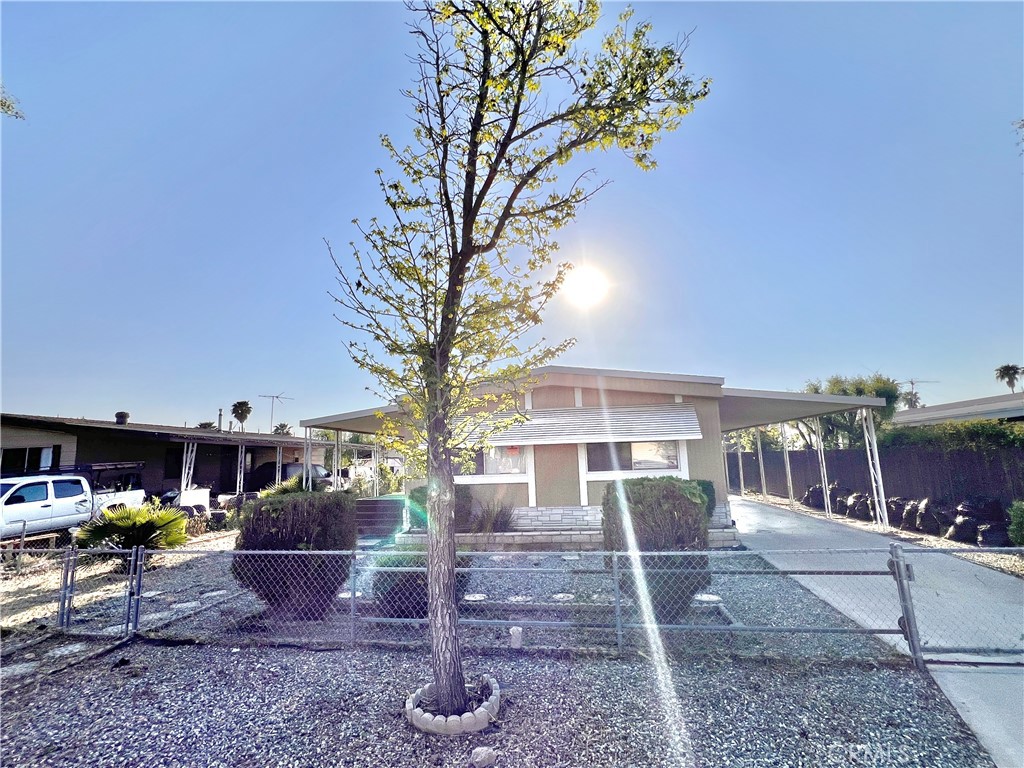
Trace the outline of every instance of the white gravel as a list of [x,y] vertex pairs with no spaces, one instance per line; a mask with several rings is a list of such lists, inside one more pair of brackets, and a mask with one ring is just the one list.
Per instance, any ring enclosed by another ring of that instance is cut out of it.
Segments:
[[465,654],[467,674],[494,673],[503,686],[502,721],[478,734],[453,737],[428,736],[413,729],[402,717],[403,698],[429,678],[426,655],[420,651],[241,649],[209,646],[161,647],[138,643],[40,680],[5,699],[2,756],[4,766],[447,766],[465,768],[473,747],[490,746],[498,750],[498,767],[581,766],[588,768],[635,766],[832,766],[871,765],[957,768],[994,765],[930,679],[905,665],[883,666],[846,662],[829,665],[688,656],[672,661],[674,685],[695,752],[691,760],[671,753],[669,731],[658,704],[651,663],[645,658],[604,659],[567,656]]

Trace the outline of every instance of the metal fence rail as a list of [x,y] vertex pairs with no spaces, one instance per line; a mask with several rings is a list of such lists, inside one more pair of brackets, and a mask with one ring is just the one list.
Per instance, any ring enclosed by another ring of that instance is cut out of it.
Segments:
[[[1021,580],[942,555],[973,550],[926,550],[894,543],[887,549],[651,553],[471,552],[458,554],[456,574],[462,644],[469,647],[627,648],[644,645],[655,630],[672,653],[717,652],[775,656],[878,657],[906,654],[921,668],[928,661],[984,657],[1018,662],[1024,654]],[[71,548],[24,568],[4,570],[0,586],[5,628],[42,620],[71,635],[119,638],[136,633],[235,645],[297,643],[325,646],[370,643],[426,645],[426,555],[400,551],[288,552],[89,550]],[[981,580],[988,600],[963,601],[965,579]]]

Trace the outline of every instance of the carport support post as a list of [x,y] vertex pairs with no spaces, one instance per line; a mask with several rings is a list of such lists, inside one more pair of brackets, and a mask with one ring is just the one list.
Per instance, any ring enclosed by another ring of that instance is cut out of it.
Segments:
[[332,468],[332,488],[335,490],[341,490],[340,464],[341,434],[337,428],[334,432],[334,444]]
[[825,507],[827,518],[833,518],[830,495],[828,489],[828,480],[824,446],[821,428],[820,419],[816,417],[813,421],[814,429],[815,433],[817,453],[819,462],[823,493],[823,500]]
[[878,516],[878,522],[883,531],[888,531],[889,523],[883,483],[873,419],[869,408],[863,408],[860,412],[865,439],[865,444],[872,483],[872,490],[875,501],[875,506]]
[[[197,443],[193,441],[186,441],[183,445],[183,451],[182,470],[179,489],[179,493],[182,494],[191,486],[193,477],[195,460],[197,448]],[[179,496],[179,504],[182,503]]]
[[791,510],[795,507],[795,501],[792,480],[791,468],[788,450],[787,433],[786,435],[785,423],[780,423],[779,426],[782,443],[788,495]]
[[303,488],[308,491],[312,489],[312,468],[311,470],[312,433],[311,428],[306,427],[304,434],[304,449],[303,472]]
[[742,461],[743,455],[742,447],[737,440],[736,449],[738,459],[739,477],[740,493],[741,497],[745,495],[745,487],[743,465]]
[[245,450],[245,445],[240,443],[238,449],[237,469],[236,478],[236,495],[242,496],[244,489]]
[[762,500],[767,501],[767,491],[765,473],[763,460],[761,436],[761,427],[755,427],[756,444],[757,450],[761,489]]
[[722,456],[723,460],[727,493],[730,486],[729,472],[727,454],[727,449],[724,437],[721,444],[722,448]]
[[373,493],[375,497],[379,496],[379,485],[378,462],[378,451],[379,447],[376,441],[373,445],[371,457],[371,464],[373,481],[372,485]]
[[275,484],[280,484],[282,478],[283,446],[277,446],[276,450],[275,471]]

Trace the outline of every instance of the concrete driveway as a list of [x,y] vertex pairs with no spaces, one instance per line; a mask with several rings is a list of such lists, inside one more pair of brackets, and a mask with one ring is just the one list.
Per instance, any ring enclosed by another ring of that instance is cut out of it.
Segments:
[[[920,633],[928,657],[967,661],[1022,662],[1022,655],[1008,655],[998,651],[1020,649],[1024,640],[1024,581],[957,557],[903,544],[915,576],[911,589]],[[1001,768],[1024,768],[1024,667],[1004,667],[968,665],[950,666],[931,664],[928,671]],[[813,550],[888,549],[892,538],[738,497],[729,498],[741,542],[752,550]],[[796,580],[859,624],[868,628],[891,627],[900,610],[893,583],[882,577],[843,577],[797,576]],[[766,559],[781,568],[864,570],[884,569],[887,558],[883,553],[849,552],[840,554],[766,555]],[[881,638],[906,652],[904,640],[892,635]],[[969,654],[938,651],[950,647],[971,649]],[[851,589],[851,580],[864,578],[864,589]]]

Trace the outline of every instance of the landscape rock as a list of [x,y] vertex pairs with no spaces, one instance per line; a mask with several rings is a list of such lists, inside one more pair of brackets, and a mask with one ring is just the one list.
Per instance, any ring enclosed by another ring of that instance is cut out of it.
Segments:
[[953,524],[954,515],[953,510],[940,502],[924,499],[918,504],[917,529],[922,532],[930,535],[943,537]]
[[977,542],[978,536],[978,523],[975,518],[963,515],[958,515],[955,519],[953,525],[949,528],[944,537],[950,541],[973,544]]
[[908,500],[902,497],[890,497],[886,502],[887,513],[890,526],[900,527],[902,523],[905,508]]
[[909,500],[906,504],[903,511],[903,518],[900,525],[900,529],[906,531],[917,531],[917,517],[920,502],[917,500]]
[[495,750],[490,747],[477,747],[472,751],[470,760],[474,768],[486,768],[495,764],[497,756]]
[[807,489],[802,499],[802,503],[809,507],[817,509],[825,509],[824,495],[822,487],[819,483]]
[[1000,524],[1009,522],[1009,515],[997,499],[989,497],[970,497],[957,506],[956,513],[975,518],[979,523]]
[[978,525],[977,542],[979,546],[986,547],[1011,547],[1012,543],[1008,534],[1008,524],[1004,523],[989,523]]

